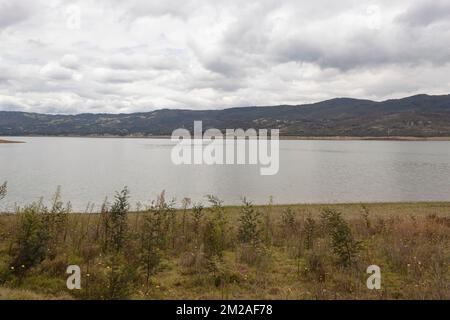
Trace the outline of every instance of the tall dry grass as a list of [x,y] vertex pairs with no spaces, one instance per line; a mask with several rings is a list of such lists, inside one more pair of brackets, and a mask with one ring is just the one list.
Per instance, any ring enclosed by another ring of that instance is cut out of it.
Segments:
[[[164,193],[148,206],[139,204],[139,211],[131,209],[128,200],[128,191],[124,188],[109,205],[106,201],[100,212],[72,213],[69,205],[63,204],[58,193],[48,207],[41,202],[17,209],[16,213],[0,215],[0,298],[67,297],[85,299],[194,299],[203,298],[244,299],[450,299],[450,203],[319,205],[276,206],[270,203],[266,206],[255,206],[245,199],[242,206],[224,207],[219,199],[210,195],[203,204],[193,204],[184,198],[181,209],[175,209],[175,202],[165,200]],[[82,289],[70,291],[66,288],[66,267],[74,263],[82,268]],[[380,290],[369,290],[366,285],[368,265],[380,265],[382,286]]]

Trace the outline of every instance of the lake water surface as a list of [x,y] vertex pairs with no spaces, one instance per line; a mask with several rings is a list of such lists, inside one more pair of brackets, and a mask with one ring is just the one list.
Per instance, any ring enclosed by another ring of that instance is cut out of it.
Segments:
[[58,185],[62,187],[63,200],[70,200],[75,210],[84,210],[89,203],[93,203],[98,207],[106,197],[112,198],[115,191],[126,185],[130,188],[133,204],[139,201],[147,203],[164,189],[168,198],[176,198],[178,202],[185,196],[195,201],[205,202],[205,195],[214,194],[229,204],[237,204],[243,195],[258,204],[267,203],[272,195],[274,203],[396,202],[401,201],[450,201],[450,141],[280,141],[280,168],[278,174],[271,176],[261,176],[258,165],[186,165],[176,166],[171,161],[170,155],[174,143],[164,139],[24,137],[5,139],[26,141],[24,144],[0,144],[0,182],[8,180],[8,195],[0,204],[0,210],[12,210],[15,203],[22,205],[38,200],[42,196],[49,202]]

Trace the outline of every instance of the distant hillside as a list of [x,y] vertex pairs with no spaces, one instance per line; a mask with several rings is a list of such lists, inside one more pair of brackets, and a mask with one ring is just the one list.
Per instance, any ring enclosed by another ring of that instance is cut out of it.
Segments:
[[47,135],[75,135],[79,136],[96,135],[144,136],[159,135],[170,135],[174,129],[183,127],[192,130],[194,120],[203,120],[203,128],[217,128],[222,130],[228,128],[255,128],[280,129],[281,135],[318,136],[414,136],[420,137],[441,136],[450,136],[450,95],[438,96],[419,95],[401,99],[378,102],[344,98],[334,99],[312,104],[295,106],[246,107],[204,111],[164,109],[145,113],[121,114],[100,114],[54,115],[31,113],[0,111],[0,136]]

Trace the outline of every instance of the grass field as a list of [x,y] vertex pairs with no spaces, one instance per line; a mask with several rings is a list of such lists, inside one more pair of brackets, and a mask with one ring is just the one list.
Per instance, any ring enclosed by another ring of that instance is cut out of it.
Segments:
[[[19,209],[17,213],[0,215],[0,299],[450,299],[450,203],[343,204],[329,205],[254,206],[246,201],[241,206],[223,207],[218,199],[211,198],[206,207],[183,200],[183,209],[177,209],[162,196],[158,200],[136,212],[130,212],[126,189],[117,195],[114,203],[104,205],[101,213],[73,213],[56,197],[53,205],[49,207],[37,204]],[[66,267],[73,264],[81,267],[81,290],[68,290],[66,286]],[[369,276],[365,271],[370,264],[381,267],[381,290],[369,290],[365,282]]]

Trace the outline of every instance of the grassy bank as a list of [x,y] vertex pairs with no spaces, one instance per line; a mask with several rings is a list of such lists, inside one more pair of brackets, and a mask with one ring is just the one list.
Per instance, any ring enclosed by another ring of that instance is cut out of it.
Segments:
[[[104,205],[101,213],[75,214],[56,197],[52,207],[35,204],[18,210],[17,214],[4,214],[0,216],[0,299],[16,298],[135,299],[397,299],[450,299],[450,203],[349,204],[337,205],[254,206],[245,200],[241,206],[223,207],[218,199],[212,197],[207,201],[208,207],[183,200],[183,209],[174,209],[173,203],[165,200],[163,194],[154,202],[136,212],[129,212],[128,195],[126,189],[117,195],[113,203]],[[72,264],[80,265],[82,272],[82,289],[70,291],[66,288],[66,267]],[[369,275],[365,272],[369,265],[378,265],[381,269],[381,290],[369,290],[365,284]]]

